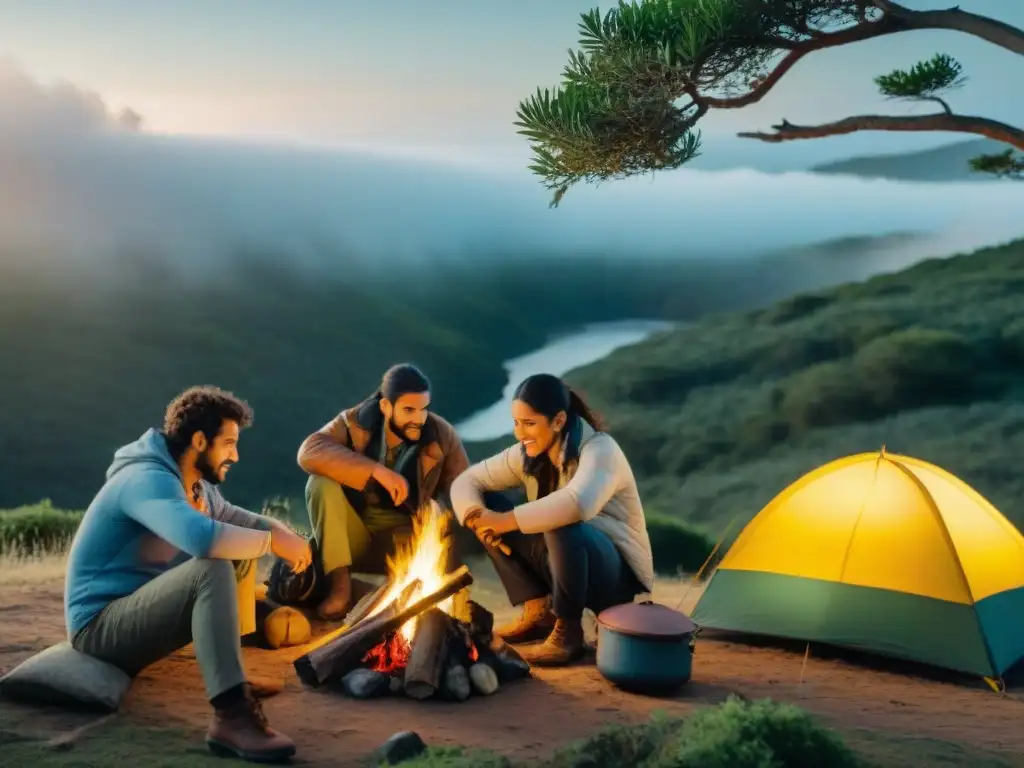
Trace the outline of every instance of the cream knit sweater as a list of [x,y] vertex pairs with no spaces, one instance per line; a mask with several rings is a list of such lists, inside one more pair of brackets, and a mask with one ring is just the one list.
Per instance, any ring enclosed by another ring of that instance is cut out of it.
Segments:
[[512,511],[523,533],[544,533],[572,523],[582,522],[593,526],[608,536],[649,593],[654,589],[653,558],[643,509],[633,473],[626,457],[618,444],[609,434],[595,431],[584,423],[578,463],[571,477],[560,466],[558,488],[542,498],[537,500],[537,483],[524,469],[521,446],[516,444],[498,454],[471,466],[454,481],[451,487],[452,508],[458,521],[462,525],[470,512],[485,507],[483,493],[525,486],[528,501]]

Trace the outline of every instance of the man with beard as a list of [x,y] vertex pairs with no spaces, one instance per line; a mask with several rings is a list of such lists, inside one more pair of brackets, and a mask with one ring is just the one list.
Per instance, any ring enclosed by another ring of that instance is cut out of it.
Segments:
[[[242,667],[239,593],[236,569],[272,551],[299,572],[309,566],[312,556],[306,540],[281,523],[227,503],[217,489],[238,459],[239,431],[252,423],[252,412],[246,403],[215,387],[193,387],[176,397],[167,407],[162,431],[148,429],[139,439],[116,450],[104,484],[90,504],[75,535],[68,560],[64,602],[68,636],[74,648],[123,669],[130,676],[192,642],[214,715],[206,737],[211,750],[257,761],[283,759],[295,753],[294,742],[269,727],[257,698],[268,693],[249,682]],[[254,603],[242,609],[254,611]]]
[[[431,400],[429,379],[415,366],[407,363],[394,366],[385,372],[378,390],[361,403],[346,410],[304,440],[298,451],[298,463],[310,476],[306,486],[307,509],[328,584],[327,594],[316,609],[325,621],[343,618],[353,599],[350,571],[387,575],[387,558],[412,532],[412,518],[432,499],[450,514],[449,488],[454,479],[469,466],[463,443],[449,422],[428,411]],[[455,564],[453,549],[449,569]]]

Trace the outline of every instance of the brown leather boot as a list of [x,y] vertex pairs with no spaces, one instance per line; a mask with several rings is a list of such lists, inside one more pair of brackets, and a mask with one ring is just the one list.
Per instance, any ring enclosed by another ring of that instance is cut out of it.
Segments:
[[215,710],[206,737],[208,748],[217,755],[233,756],[252,762],[268,763],[285,761],[296,753],[294,741],[270,727],[259,702],[246,684],[244,696],[239,702],[229,707]]
[[544,642],[540,645],[521,649],[521,655],[530,665],[543,666],[560,666],[569,664],[583,657],[586,650],[582,621],[569,621],[557,618],[554,628]]
[[520,617],[509,624],[494,629],[494,633],[510,644],[517,644],[531,642],[543,639],[549,635],[555,625],[555,618],[550,608],[550,597],[545,597],[528,601],[524,603]]
[[328,596],[317,606],[317,615],[322,619],[328,621],[337,621],[344,618],[351,606],[352,585],[349,567],[340,567],[328,573],[329,589]]

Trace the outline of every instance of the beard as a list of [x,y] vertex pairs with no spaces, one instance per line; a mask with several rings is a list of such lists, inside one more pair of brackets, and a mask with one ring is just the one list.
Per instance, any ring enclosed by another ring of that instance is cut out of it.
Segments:
[[223,481],[218,471],[218,469],[225,467],[230,466],[232,462],[223,462],[218,468],[214,468],[210,462],[208,452],[204,452],[199,454],[196,460],[196,468],[199,472],[203,480],[213,485],[218,485]]
[[[396,435],[402,438],[403,441],[413,444],[417,444],[420,440],[422,436],[422,426],[412,424],[408,423],[401,427],[397,425],[393,417],[388,420],[389,429]],[[411,437],[407,430],[412,426],[419,426],[419,433]]]

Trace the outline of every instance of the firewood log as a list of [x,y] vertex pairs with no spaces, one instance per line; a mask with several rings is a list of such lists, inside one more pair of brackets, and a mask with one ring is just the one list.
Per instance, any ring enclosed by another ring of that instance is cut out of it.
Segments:
[[449,576],[439,589],[409,604],[410,597],[422,585],[417,581],[412,582],[392,604],[375,615],[367,618],[350,628],[344,629],[327,642],[296,660],[294,666],[301,680],[315,688],[330,678],[344,674],[359,662],[365,654],[392,632],[398,631],[408,620],[417,616],[473,582],[472,575],[467,566],[462,566]]
[[430,697],[439,689],[443,675],[452,624],[451,618],[436,606],[422,613],[417,620],[416,629],[404,675],[404,689],[406,694],[412,698],[422,700]]
[[377,605],[385,596],[391,587],[390,582],[385,582],[376,589],[371,591],[362,597],[345,616],[343,622],[343,626],[350,629],[370,614]]

